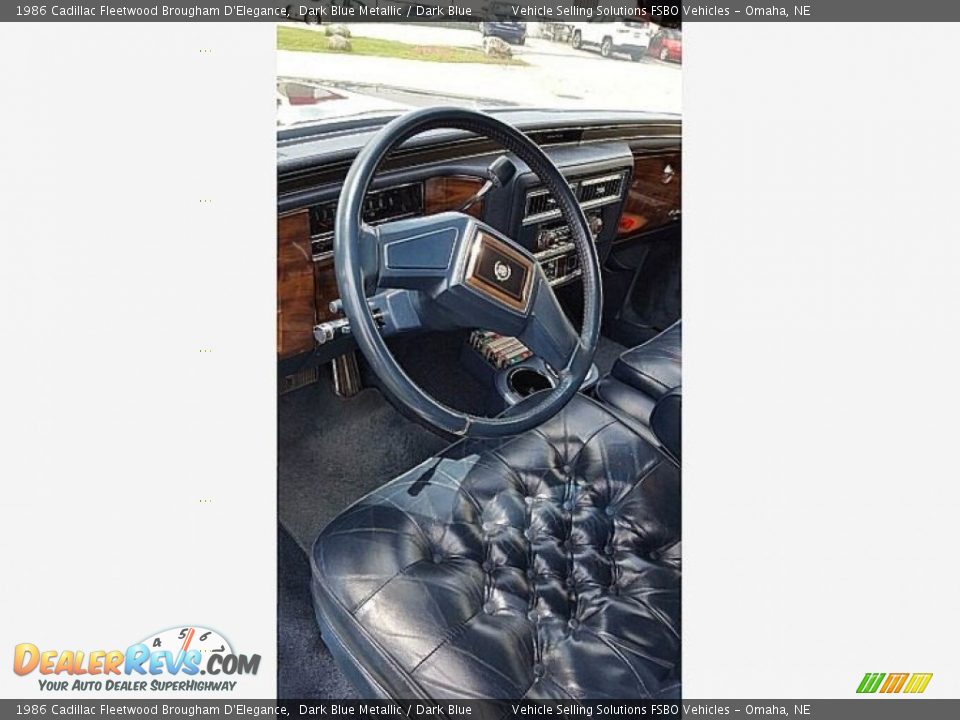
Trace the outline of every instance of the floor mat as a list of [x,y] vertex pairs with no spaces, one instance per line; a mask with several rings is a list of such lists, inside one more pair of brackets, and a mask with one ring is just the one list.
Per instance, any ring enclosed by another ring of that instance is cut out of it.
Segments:
[[323,368],[320,382],[280,397],[278,404],[278,518],[300,547],[307,551],[322,528],[339,513],[356,500],[396,476],[415,466],[447,446],[449,442],[398,413],[376,389],[367,389],[350,399],[339,398],[333,392],[327,368]]
[[620,354],[627,350],[627,347],[619,344],[605,337],[600,337],[594,358],[594,363],[597,365],[601,378],[609,373]]

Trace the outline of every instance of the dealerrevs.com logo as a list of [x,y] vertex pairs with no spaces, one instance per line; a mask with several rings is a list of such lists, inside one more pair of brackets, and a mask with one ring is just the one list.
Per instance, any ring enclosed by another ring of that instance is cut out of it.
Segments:
[[237,687],[237,676],[256,675],[261,659],[259,654],[248,655],[235,653],[229,641],[215,630],[197,626],[171,628],[152,634],[122,650],[74,650],[42,649],[31,643],[21,643],[15,646],[13,668],[16,675],[29,676],[36,673],[40,689],[46,691],[121,691],[134,692],[157,691],[232,691]]
[[855,691],[859,694],[871,694],[875,693],[888,694],[919,694],[924,692],[933,677],[933,673],[866,673]]

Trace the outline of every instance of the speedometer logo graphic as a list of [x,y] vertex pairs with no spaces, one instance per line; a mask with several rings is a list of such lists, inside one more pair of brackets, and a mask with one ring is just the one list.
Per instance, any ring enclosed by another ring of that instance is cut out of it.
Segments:
[[141,641],[149,647],[151,651],[171,651],[175,656],[179,653],[185,653],[191,650],[197,650],[205,657],[213,653],[233,654],[232,646],[227,639],[215,630],[201,626],[180,626],[166,629],[151,635]]

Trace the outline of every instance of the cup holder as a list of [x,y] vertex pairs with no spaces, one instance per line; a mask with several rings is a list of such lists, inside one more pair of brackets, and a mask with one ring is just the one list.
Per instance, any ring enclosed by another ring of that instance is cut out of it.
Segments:
[[518,368],[510,372],[508,379],[508,385],[511,391],[522,397],[527,397],[539,391],[552,389],[553,385],[547,376],[535,370],[528,368]]

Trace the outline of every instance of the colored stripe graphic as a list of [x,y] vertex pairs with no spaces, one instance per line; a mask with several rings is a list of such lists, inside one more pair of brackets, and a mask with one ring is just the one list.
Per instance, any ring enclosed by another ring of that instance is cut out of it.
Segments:
[[890,673],[878,692],[884,693],[899,693],[906,682],[910,674],[908,673]]
[[923,693],[932,679],[933,673],[892,673],[888,675],[884,673],[865,673],[856,691],[860,694],[870,694],[878,692],[882,694],[896,694],[901,692],[912,694]]
[[914,673],[911,677],[904,691],[906,693],[923,693],[932,678],[932,673]]
[[881,682],[885,678],[885,673],[866,673],[857,689],[856,693],[875,693],[879,687]]

